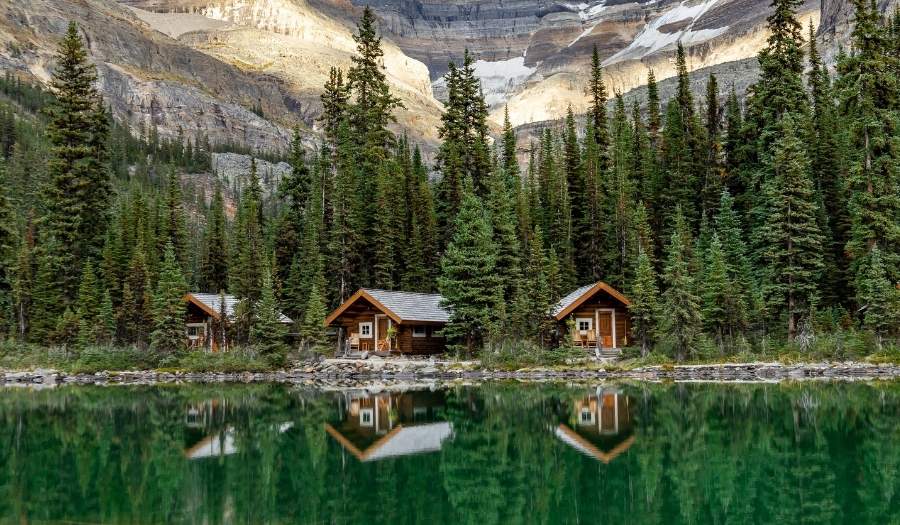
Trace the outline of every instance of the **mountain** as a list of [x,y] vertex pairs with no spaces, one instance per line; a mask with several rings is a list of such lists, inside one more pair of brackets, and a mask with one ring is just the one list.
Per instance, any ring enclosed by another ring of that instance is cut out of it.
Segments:
[[[764,46],[769,0],[593,0],[585,1],[511,0],[0,0],[0,68],[45,81],[50,77],[55,46],[69,20],[78,21],[100,74],[102,91],[116,115],[137,129],[155,128],[164,136],[207,134],[212,142],[240,144],[260,149],[284,149],[293,126],[300,125],[310,146],[314,142],[321,105],[318,96],[331,66],[349,68],[354,50],[353,31],[364,4],[370,3],[381,20],[388,80],[406,107],[397,113],[397,131],[405,131],[431,149],[436,143],[444,87],[442,77],[450,60],[459,61],[467,48],[478,58],[475,65],[496,122],[507,104],[514,124],[521,125],[559,118],[570,104],[578,112],[586,107],[585,83],[592,48],[598,47],[610,91],[627,92],[644,84],[651,68],[661,81],[674,75],[674,46],[679,40],[687,46],[690,66],[698,80],[715,70],[724,86],[734,84],[740,93],[756,78],[755,54]],[[839,46],[848,41],[851,15],[846,0],[805,0],[801,17],[819,25],[826,57],[833,60]],[[900,0],[879,0],[883,10],[895,8]]]

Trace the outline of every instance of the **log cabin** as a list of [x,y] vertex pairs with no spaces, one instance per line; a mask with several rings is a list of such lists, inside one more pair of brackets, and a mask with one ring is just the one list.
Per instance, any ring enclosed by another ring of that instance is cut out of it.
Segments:
[[[561,329],[559,333],[571,339],[571,345],[594,349],[598,354],[602,351],[617,354],[628,344],[631,321],[628,308],[630,301],[621,293],[603,281],[599,281],[581,287],[568,294],[557,303],[550,313]],[[570,324],[573,332],[568,334]]]
[[439,294],[431,294],[363,288],[357,291],[326,318],[325,326],[338,328],[338,355],[348,355],[371,352],[380,355],[416,354],[420,355],[441,353],[446,349],[445,341],[440,331],[449,320],[449,311],[440,305],[443,299]]
[[357,395],[349,394],[339,399],[339,419],[325,423],[325,431],[348,452],[363,463],[396,457],[440,451],[444,441],[453,435],[452,425],[443,418],[446,395],[440,391],[416,391],[403,393],[385,393],[373,395]]
[[[235,308],[240,301],[235,296],[227,294],[219,294],[191,292],[185,295],[183,299],[186,304],[185,325],[186,336],[190,347],[204,349],[214,352],[220,351],[219,346],[224,337],[211,337],[213,330],[221,326],[220,320],[223,313],[229,323],[234,321]],[[281,323],[288,325],[293,324],[292,320],[283,314],[280,314]],[[227,339],[224,343],[227,347]]]
[[576,450],[605,464],[610,462],[629,449],[635,439],[631,409],[631,399],[617,388],[597,388],[595,392],[574,401],[571,409],[566,418],[554,430],[556,437]]

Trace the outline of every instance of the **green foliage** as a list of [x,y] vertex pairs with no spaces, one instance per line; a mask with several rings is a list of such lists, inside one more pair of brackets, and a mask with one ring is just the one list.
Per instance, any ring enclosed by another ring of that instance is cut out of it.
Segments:
[[275,296],[271,273],[268,271],[263,275],[261,297],[257,305],[253,307],[254,314],[251,322],[250,337],[250,343],[259,353],[262,358],[273,367],[280,367],[285,365],[288,347],[285,342],[286,332],[285,326],[281,321],[281,314]]
[[152,302],[153,320],[153,330],[150,335],[151,349],[158,355],[162,357],[176,356],[182,352],[186,345],[186,340],[184,322],[186,308],[183,298],[187,290],[184,278],[180,269],[172,243],[168,242],[165,247],[162,265]]
[[[696,294],[696,284],[691,270],[690,241],[688,232],[676,228],[667,247],[668,256],[663,277],[667,287],[663,294],[663,312],[662,332],[672,339],[675,357],[678,361],[682,361],[690,355],[696,337],[699,333],[701,320],[700,299]],[[676,209],[676,224],[681,223],[681,213]]]
[[660,315],[659,293],[656,274],[651,261],[647,253],[641,250],[638,256],[634,282],[631,288],[631,303],[629,307],[634,337],[641,347],[641,354],[643,358],[647,356],[656,337],[657,322]]
[[438,280],[438,286],[443,298],[442,305],[451,311],[450,320],[442,332],[450,347],[458,353],[472,354],[481,348],[483,344],[496,337],[504,315],[503,284],[496,271],[497,249],[493,241],[493,233],[479,198],[473,194],[471,189],[467,188],[458,214],[455,220],[455,233],[441,260],[442,273]]

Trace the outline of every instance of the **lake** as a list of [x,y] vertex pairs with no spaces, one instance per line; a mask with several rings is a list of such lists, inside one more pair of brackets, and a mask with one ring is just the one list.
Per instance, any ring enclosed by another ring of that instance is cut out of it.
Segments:
[[282,385],[86,386],[39,390],[0,388],[0,523],[192,523],[202,524],[327,523],[332,524],[695,523],[837,523],[872,524],[900,523],[900,383],[807,383],[773,384],[682,384],[604,383],[588,385],[500,384],[406,391],[320,390]]

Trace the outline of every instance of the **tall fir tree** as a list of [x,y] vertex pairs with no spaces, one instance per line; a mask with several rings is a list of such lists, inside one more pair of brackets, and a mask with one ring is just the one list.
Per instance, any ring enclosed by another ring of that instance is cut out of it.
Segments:
[[169,241],[164,248],[163,259],[156,287],[153,296],[153,329],[150,336],[152,350],[161,357],[175,356],[186,348],[186,339],[184,329],[184,319],[186,307],[183,297],[187,290],[187,286],[178,262],[174,247]]
[[74,300],[82,264],[98,256],[104,241],[111,193],[106,151],[108,120],[95,84],[97,79],[94,66],[89,61],[76,24],[71,22],[57,52],[57,63],[51,83],[56,96],[49,110],[50,118],[47,127],[47,135],[51,145],[51,155],[47,165],[49,181],[46,191],[47,214],[45,231],[55,239],[56,253],[46,252],[46,256],[58,258],[57,266],[68,269],[54,277],[61,299],[65,305]]
[[655,340],[658,319],[660,314],[659,293],[653,262],[647,252],[640,250],[637,258],[634,281],[631,286],[629,311],[635,339],[641,348],[641,354],[644,358],[648,355]]
[[275,367],[283,367],[286,363],[288,347],[285,342],[286,330],[281,318],[281,313],[275,295],[272,271],[267,265],[261,279],[261,293],[259,303],[253,306],[254,314],[250,330],[250,342],[266,362]]
[[765,208],[767,212],[763,225],[757,235],[764,268],[763,286],[770,305],[774,311],[783,313],[787,320],[787,333],[790,341],[798,334],[799,322],[810,313],[812,307],[818,297],[820,281],[822,277],[822,238],[817,221],[818,211],[815,190],[809,176],[809,161],[797,131],[797,125],[791,117],[785,117],[781,129],[781,138],[776,142],[771,169],[776,175],[764,187]]
[[450,320],[443,330],[450,348],[458,353],[472,355],[480,350],[497,335],[504,317],[503,284],[496,271],[497,250],[493,240],[493,232],[480,200],[474,193],[470,182],[466,181],[462,205],[455,219],[454,235],[441,260],[441,275],[438,280],[438,286],[443,298],[442,306],[451,310]]
[[700,299],[697,295],[694,275],[691,270],[692,262],[690,234],[683,226],[684,221],[680,216],[680,210],[676,209],[676,223],[682,225],[673,231],[666,249],[667,257],[663,277],[666,288],[663,294],[663,304],[662,329],[673,341],[676,360],[682,361],[690,355],[701,327]]
[[221,184],[217,182],[214,195],[210,205],[204,237],[202,257],[200,270],[201,274],[201,287],[208,292],[217,293],[227,289],[229,252],[228,235]]

